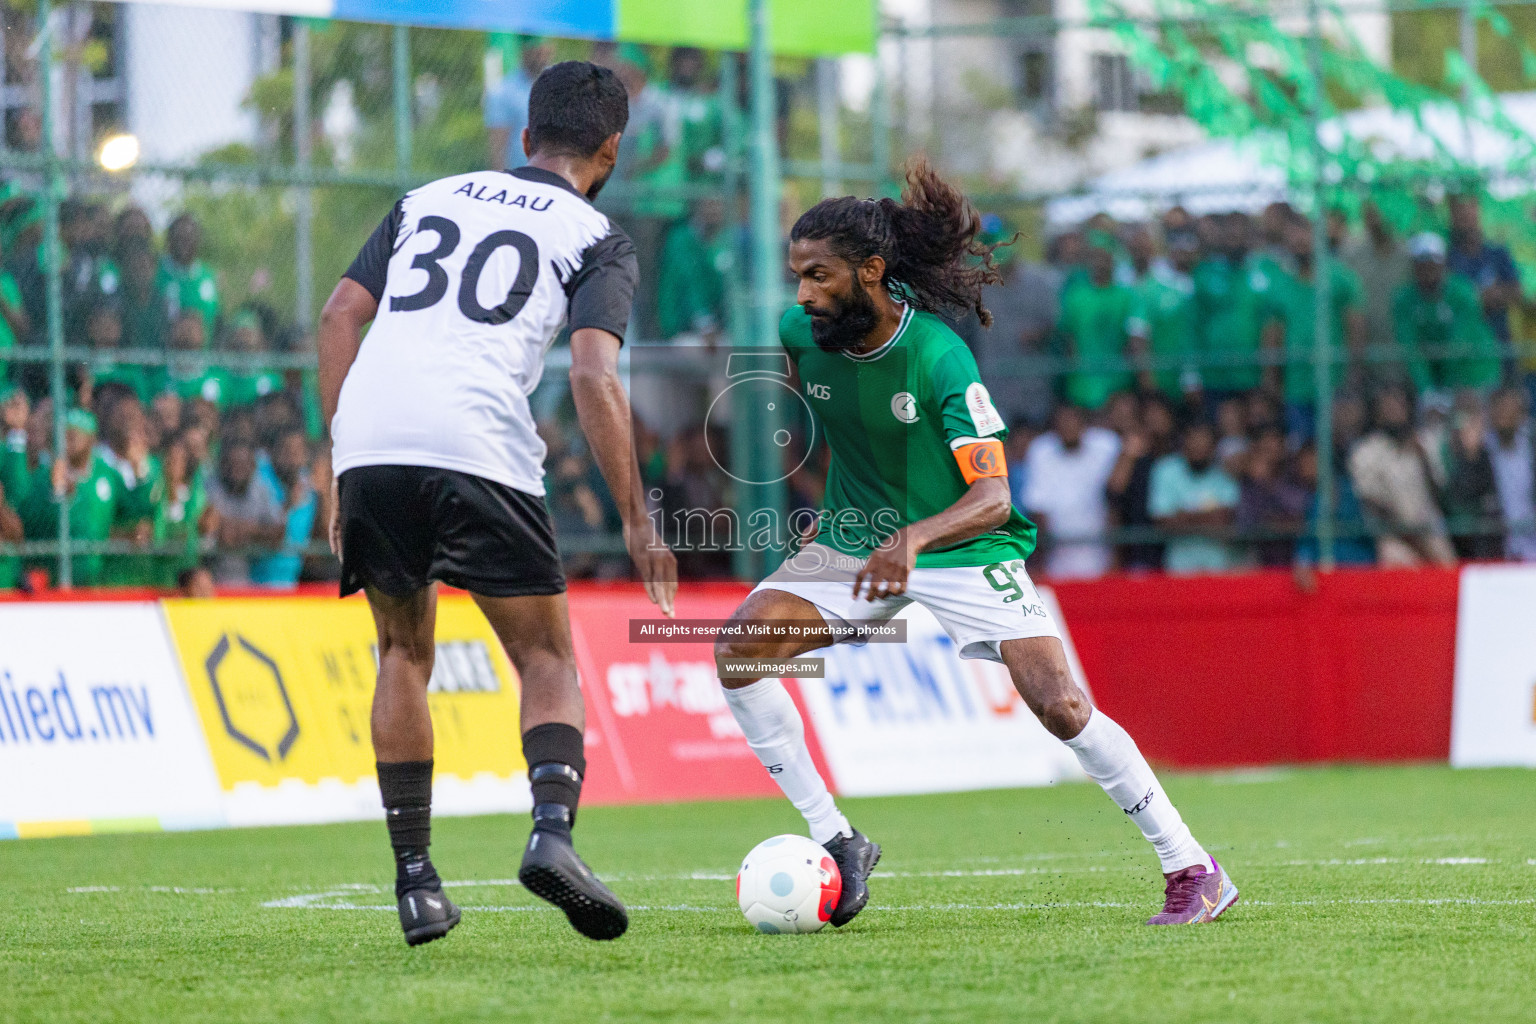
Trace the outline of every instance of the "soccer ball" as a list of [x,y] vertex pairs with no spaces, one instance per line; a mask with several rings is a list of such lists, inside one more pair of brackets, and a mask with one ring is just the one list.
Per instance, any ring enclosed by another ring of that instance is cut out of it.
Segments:
[[762,933],[815,933],[827,923],[840,898],[843,883],[836,863],[822,846],[803,836],[785,834],[767,839],[752,850],[743,861],[737,877],[738,903],[748,922]]

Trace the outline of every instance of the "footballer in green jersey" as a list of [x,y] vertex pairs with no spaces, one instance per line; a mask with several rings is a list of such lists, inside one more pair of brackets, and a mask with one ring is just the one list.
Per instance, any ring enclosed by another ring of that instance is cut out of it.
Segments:
[[[809,404],[832,450],[818,540],[838,551],[862,558],[870,556],[894,529],[940,514],[967,495],[969,466],[959,465],[953,452],[963,446],[1002,441],[1008,433],[979,377],[975,359],[963,342],[937,315],[904,305],[896,331],[884,345],[865,355],[822,350],[813,339],[813,318],[797,305],[781,319],[780,337],[795,366]],[[949,545],[929,547],[915,553],[914,566],[973,566],[1027,559],[1035,547],[1035,527],[1011,504],[1004,523]]]
[[798,282],[797,305],[781,321],[781,337],[831,457],[822,509],[798,551],[749,594],[715,641],[724,696],[749,745],[838,865],[844,887],[828,918],[835,927],[849,922],[869,901],[868,877],[882,851],[843,816],[809,754],[799,712],[770,662],[865,636],[859,626],[886,621],[914,601],[926,607],[949,635],[959,656],[1002,662],[1024,701],[1153,844],[1166,878],[1164,907],[1150,924],[1197,923],[1215,919],[1237,900],[1237,888],[1191,834],[1129,735],[1092,704],[1071,675],[1057,625],[1024,568],[1035,541],[1035,527],[1011,504],[1002,443],[1007,432],[965,346],[936,315],[974,313],[985,327],[992,319],[981,303],[982,286],[998,281],[990,247],[976,242],[981,219],[966,198],[919,160],[910,168],[901,200],[828,199],[804,213],[791,230],[788,263]]

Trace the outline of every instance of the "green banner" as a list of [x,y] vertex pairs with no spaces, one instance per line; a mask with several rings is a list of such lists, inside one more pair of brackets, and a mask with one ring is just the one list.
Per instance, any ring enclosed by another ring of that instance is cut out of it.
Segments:
[[[668,45],[688,45],[720,50],[746,50],[749,36],[747,0],[621,0],[618,6],[617,37],[627,41]],[[851,52],[873,53],[878,20],[874,0],[771,0],[770,38],[774,53],[797,56],[832,56]]]

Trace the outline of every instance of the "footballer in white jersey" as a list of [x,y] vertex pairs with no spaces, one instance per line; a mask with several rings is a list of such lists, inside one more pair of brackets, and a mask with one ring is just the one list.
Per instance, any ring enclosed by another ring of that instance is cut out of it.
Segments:
[[623,519],[626,543],[650,597],[670,615],[677,567],[646,514],[627,401],[616,367],[638,276],[634,245],[591,201],[612,172],[628,113],[627,94],[611,70],[574,60],[548,68],[532,86],[524,145],[530,163],[518,170],[473,172],[428,183],[400,199],[368,240],[326,304],[319,337],[322,400],[332,433],[338,487],[329,536],[342,564],[342,595],[365,590],[378,630],[379,671],[372,712],[372,736],[392,849],[401,924],[411,946],[445,936],[460,920],[429,858],[433,744],[426,690],[434,659],[435,580],[470,591],[520,673],[523,746],[532,790],[534,827],[518,874],[526,888],[562,908],[576,930],[593,939],[615,939],[628,928],[624,906],[577,857],[570,837],[585,768],[583,702],[576,678],[563,575],[544,495],[543,445],[527,402],[543,371],[546,352],[564,327],[571,328],[571,388],[579,420]]

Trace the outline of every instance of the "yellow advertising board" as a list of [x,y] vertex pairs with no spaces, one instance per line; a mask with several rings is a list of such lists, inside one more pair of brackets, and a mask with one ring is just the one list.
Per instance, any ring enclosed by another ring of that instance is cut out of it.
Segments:
[[[351,785],[376,774],[368,726],[377,665],[375,626],[365,601],[297,597],[164,602],[164,609],[190,692],[205,732],[221,787],[227,791],[246,782],[272,787],[291,779],[311,784],[332,779]],[[521,753],[517,677],[489,626],[469,597],[444,595],[438,602],[436,661],[428,696],[434,728],[436,774],[468,780],[488,773],[504,779],[527,772]]]

